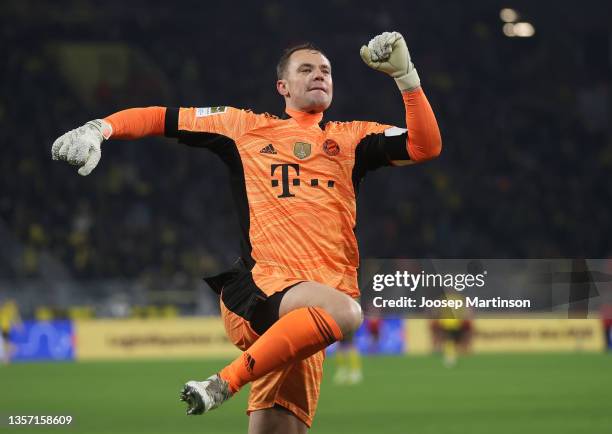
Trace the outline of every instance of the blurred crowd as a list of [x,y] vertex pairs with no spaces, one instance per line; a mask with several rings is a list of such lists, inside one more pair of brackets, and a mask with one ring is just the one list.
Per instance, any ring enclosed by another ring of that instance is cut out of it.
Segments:
[[372,120],[404,126],[402,101],[392,81],[362,65],[358,47],[383,30],[398,30],[404,34],[441,128],[444,145],[442,157],[425,165],[377,171],[367,177],[360,191],[358,237],[363,257],[512,258],[574,257],[609,257],[612,208],[611,45],[606,19],[611,8],[603,1],[572,11],[561,2],[551,11],[539,2],[517,2],[519,12],[537,28],[534,38],[508,38],[502,34],[498,2],[388,2],[363,8],[350,1],[310,2],[248,2],[236,9],[233,3],[68,2],[9,1],[0,6],[0,33],[5,49],[1,82],[0,119],[3,137],[0,164],[0,278],[17,279],[41,276],[43,258],[49,258],[73,278],[167,278],[177,275],[199,276],[229,267],[239,254],[238,227],[223,165],[208,151],[188,148],[163,138],[104,142],[101,165],[87,178],[80,177],[73,166],[51,161],[50,148],[55,138],[71,128],[130,106],[203,106],[230,105],[281,115],[283,102],[274,89],[276,61],[284,47],[309,39],[328,53],[334,69],[335,99],[326,120]]

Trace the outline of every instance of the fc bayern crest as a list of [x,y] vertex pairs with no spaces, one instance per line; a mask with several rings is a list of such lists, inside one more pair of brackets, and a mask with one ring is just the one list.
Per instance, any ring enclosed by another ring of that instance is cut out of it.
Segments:
[[311,155],[311,144],[303,142],[296,142],[294,145],[294,154],[297,158],[302,159],[304,159]]
[[331,139],[327,139],[324,143],[323,146],[323,150],[327,155],[331,156],[335,156],[339,154],[340,150],[340,149],[339,145],[335,141]]

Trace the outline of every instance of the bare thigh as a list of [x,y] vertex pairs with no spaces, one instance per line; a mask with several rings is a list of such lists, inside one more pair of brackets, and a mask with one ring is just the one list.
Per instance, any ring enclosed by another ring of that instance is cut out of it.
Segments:
[[303,282],[289,289],[282,299],[279,309],[279,318],[294,310],[305,307],[318,307],[323,309],[333,317],[345,337],[354,332],[360,325],[363,319],[360,305],[349,296],[332,287],[315,282]]
[[284,408],[276,405],[275,407],[251,412],[249,419],[249,425],[248,434],[304,434],[308,432],[308,427],[292,413]]

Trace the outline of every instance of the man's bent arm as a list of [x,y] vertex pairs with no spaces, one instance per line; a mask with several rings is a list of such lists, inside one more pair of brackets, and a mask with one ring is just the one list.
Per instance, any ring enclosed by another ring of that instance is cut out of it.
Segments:
[[[437,157],[441,151],[441,136],[436,120],[430,105],[420,85],[420,78],[411,60],[410,55],[403,36],[397,32],[385,32],[371,39],[368,44],[361,47],[360,54],[363,60],[369,67],[387,74],[393,77],[402,94],[406,111],[406,124],[407,130],[399,128],[388,128],[385,132],[384,148],[389,161],[394,165],[401,165],[424,161]],[[402,136],[407,133],[407,137]]]
[[[437,157],[441,152],[442,145],[441,136],[435,116],[424,92],[421,87],[411,90],[402,91],[402,97],[404,102],[406,113],[406,122],[407,132],[406,145],[410,161],[415,162],[422,162]],[[402,161],[394,161],[394,164],[401,165]]]

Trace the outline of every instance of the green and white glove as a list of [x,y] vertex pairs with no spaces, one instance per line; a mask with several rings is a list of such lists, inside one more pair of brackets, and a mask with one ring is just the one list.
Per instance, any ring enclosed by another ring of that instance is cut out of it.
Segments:
[[101,157],[101,145],[102,141],[109,138],[112,134],[112,126],[107,122],[101,119],[97,119],[88,122],[84,125],[68,132],[56,139],[52,146],[52,159],[67,161],[70,165],[80,166],[78,173],[83,176],[88,176],[97,165]]
[[414,66],[411,61],[407,46],[403,37],[399,32],[384,32],[370,40],[367,46],[362,46],[360,52],[361,57],[366,64],[372,68],[386,73],[394,78],[398,86],[401,91],[415,89],[420,86],[420,79]]

